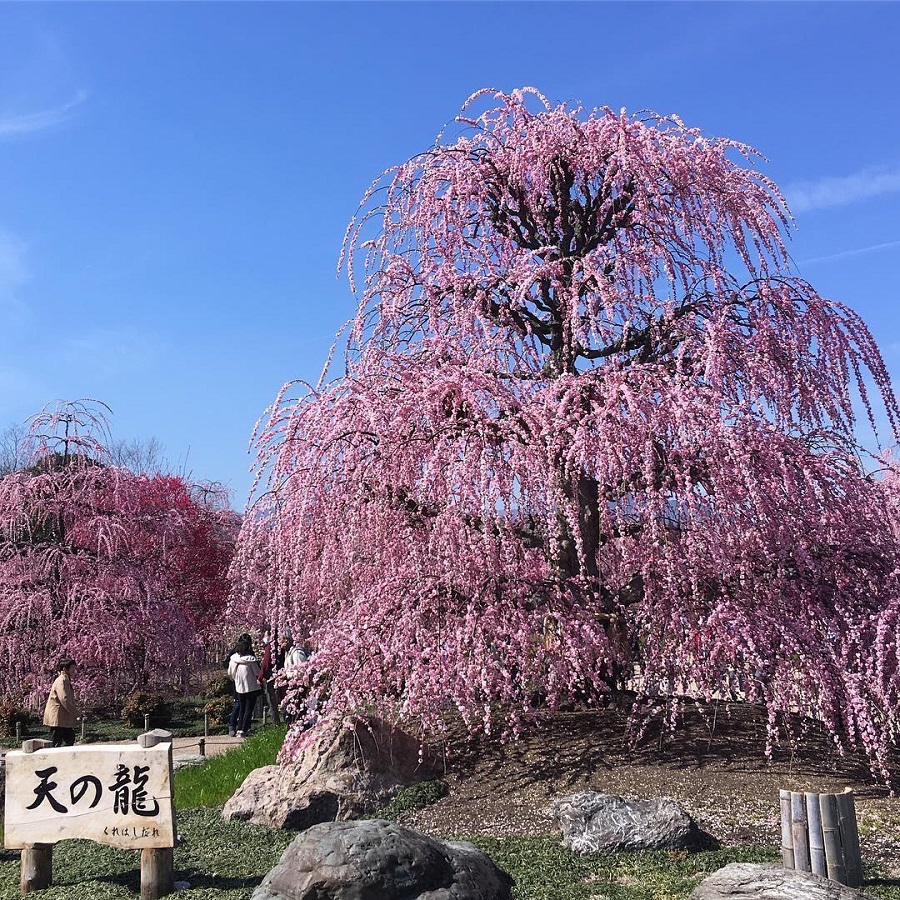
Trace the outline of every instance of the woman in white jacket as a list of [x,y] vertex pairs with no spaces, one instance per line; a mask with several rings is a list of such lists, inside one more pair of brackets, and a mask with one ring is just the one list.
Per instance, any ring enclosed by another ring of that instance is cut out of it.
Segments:
[[242,635],[238,640],[229,662],[229,675],[234,681],[239,707],[237,722],[238,729],[236,733],[238,737],[244,737],[250,733],[253,711],[261,691],[259,662],[253,652],[249,635]]

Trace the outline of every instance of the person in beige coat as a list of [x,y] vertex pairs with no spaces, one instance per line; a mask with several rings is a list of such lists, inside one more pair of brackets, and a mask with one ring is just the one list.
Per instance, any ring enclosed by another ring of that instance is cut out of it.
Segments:
[[45,708],[43,721],[44,725],[49,726],[53,747],[73,746],[75,741],[75,728],[81,711],[75,696],[71,681],[75,668],[75,661],[71,659],[62,659],[58,667],[59,673],[52,686]]

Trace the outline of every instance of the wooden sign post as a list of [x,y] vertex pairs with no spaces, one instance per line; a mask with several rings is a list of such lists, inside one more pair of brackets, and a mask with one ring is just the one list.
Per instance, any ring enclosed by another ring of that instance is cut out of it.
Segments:
[[5,848],[21,850],[21,894],[48,887],[52,884],[52,853],[54,844],[67,838],[82,838],[112,846],[141,850],[141,900],[155,900],[173,890],[175,823],[173,791],[171,733],[155,731],[139,736],[138,745],[128,744],[50,748],[47,741],[26,741],[22,750],[6,753]]

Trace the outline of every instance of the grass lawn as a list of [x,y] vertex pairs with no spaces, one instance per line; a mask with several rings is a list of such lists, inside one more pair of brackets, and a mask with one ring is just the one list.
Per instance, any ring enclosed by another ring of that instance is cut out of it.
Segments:
[[[242,900],[249,896],[295,835],[250,825],[225,823],[216,808],[178,810],[179,830],[185,842],[175,852],[176,880],[187,880],[193,888],[173,895],[186,900]],[[81,840],[60,842],[54,850],[54,885],[46,891],[35,893],[35,898],[54,900],[134,899],[140,892],[140,852],[115,849]],[[12,851],[0,851],[0,897],[7,900],[19,897],[19,853]]]
[[[176,772],[176,796],[179,831],[184,841],[175,852],[176,880],[187,881],[191,887],[176,894],[186,900],[245,900],[297,834],[241,823],[224,823],[219,808],[253,768],[274,762],[285,729],[268,728],[258,731],[241,746],[198,766]],[[515,900],[684,900],[704,876],[731,861],[776,861],[775,853],[752,848],[735,848],[692,854],[678,852],[578,855],[563,849],[557,836],[473,840],[516,880]],[[35,896],[49,900],[82,900],[108,898],[133,900],[139,893],[139,853],[132,851],[118,850],[84,841],[68,841],[58,844],[54,853],[54,887]],[[19,898],[19,853],[0,850],[0,900]],[[900,886],[889,884],[867,885],[866,892],[886,900],[900,900]],[[868,877],[876,880],[879,873],[869,870]]]
[[[683,900],[708,875],[731,862],[780,862],[780,853],[750,847],[732,847],[714,851],[691,853],[681,851],[629,853],[575,854],[563,848],[557,835],[536,838],[478,839],[473,841],[490,855],[496,864],[511,874],[516,879],[515,900]],[[863,889],[872,897],[900,899],[900,886],[868,885]],[[877,879],[879,872],[868,871],[869,878]]]
[[177,811],[199,808],[222,807],[253,769],[273,764],[285,738],[286,726],[258,729],[240,746],[221,755],[212,757],[204,765],[186,767],[175,772],[175,797]]

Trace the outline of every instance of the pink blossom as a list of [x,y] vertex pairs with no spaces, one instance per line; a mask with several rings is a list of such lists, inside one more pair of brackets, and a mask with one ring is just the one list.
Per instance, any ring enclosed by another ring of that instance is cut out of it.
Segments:
[[577,696],[594,702],[641,670],[635,728],[661,705],[674,728],[683,694],[709,699],[734,685],[770,711],[770,739],[793,714],[819,719],[841,745],[862,746],[885,778],[888,746],[898,733],[898,510],[895,467],[884,480],[867,473],[854,438],[855,402],[879,403],[896,433],[900,413],[882,358],[865,324],[848,306],[823,298],[793,270],[784,246],[791,214],[776,186],[752,167],[757,151],[731,140],[706,137],[675,118],[555,107],[531,88],[509,94],[480,91],[462,108],[461,135],[389,171],[371,187],[350,226],[343,256],[359,307],[346,332],[344,372],[312,389],[286,387],[259,426],[256,447],[261,490],[243,524],[234,565],[233,616],[288,622],[309,631],[316,653],[302,680],[322,698],[325,725],[365,708],[436,731],[457,714],[470,727],[515,733],[525,721]]

